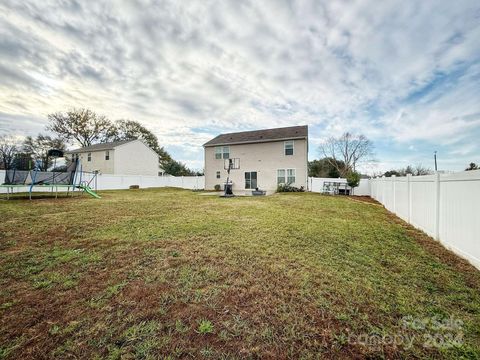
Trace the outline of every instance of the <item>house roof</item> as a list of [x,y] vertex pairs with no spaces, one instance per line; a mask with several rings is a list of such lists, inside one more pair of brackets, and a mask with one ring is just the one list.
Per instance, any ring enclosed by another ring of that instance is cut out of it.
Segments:
[[233,133],[221,134],[204,144],[205,147],[220,145],[236,144],[249,143],[264,142],[284,140],[295,139],[306,139],[308,136],[308,126],[298,126],[278,128]]
[[118,146],[137,140],[122,140],[124,141],[119,141],[104,143],[96,144],[89,146],[76,149],[67,151],[66,153],[87,152],[99,151],[106,150],[111,150]]

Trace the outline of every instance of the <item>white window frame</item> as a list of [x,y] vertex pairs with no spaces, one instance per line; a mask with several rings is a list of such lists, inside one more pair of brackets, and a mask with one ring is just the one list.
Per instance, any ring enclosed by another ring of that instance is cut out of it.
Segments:
[[226,159],[230,158],[230,146],[216,146],[215,149],[215,159]]
[[[284,141],[284,156],[293,156],[295,153],[295,141],[293,140],[286,140],[288,141]],[[287,145],[291,145],[292,154],[287,154]]]
[[88,153],[87,154],[87,161],[90,162],[91,162],[92,157],[92,153],[90,152]]
[[[289,184],[294,184],[296,181],[296,169],[294,168],[289,168],[291,169],[286,169],[286,183]],[[289,181],[289,178],[292,178],[293,176],[293,181]],[[293,175],[289,175],[289,172],[293,173]]]
[[221,171],[216,171],[216,178],[219,179],[221,178]]
[[219,146],[215,147],[215,159],[222,159],[222,147],[217,147]]
[[110,160],[110,152],[111,151],[107,150],[105,152],[105,160],[108,161]]
[[[284,184],[286,183],[286,170],[284,169],[277,169],[277,185]],[[283,182],[279,181],[279,177],[280,178],[283,177],[284,181]],[[280,171],[283,171],[283,176],[281,176],[279,174]]]
[[[284,168],[280,169],[277,169],[277,185],[284,184],[291,184],[296,183],[296,169],[294,168]],[[283,176],[279,176],[279,172],[281,171],[283,172]],[[284,182],[279,181],[279,178],[283,178],[284,180]],[[289,179],[293,178],[293,181],[290,181],[289,183]],[[289,171],[291,173],[293,173],[293,175],[289,175]]]

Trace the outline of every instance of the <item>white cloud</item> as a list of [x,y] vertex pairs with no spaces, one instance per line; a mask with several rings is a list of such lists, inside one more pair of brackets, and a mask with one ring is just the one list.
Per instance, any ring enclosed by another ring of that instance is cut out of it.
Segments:
[[[38,132],[46,123],[46,114],[74,107],[89,107],[114,119],[127,118],[139,120],[155,132],[164,146],[173,148],[180,160],[197,165],[201,162],[201,144],[217,132],[302,124],[311,124],[312,146],[318,144],[318,139],[345,131],[362,132],[377,142],[391,141],[396,143],[433,142],[438,146],[455,147],[461,142],[473,143],[472,133],[480,133],[480,102],[478,96],[480,33],[480,7],[476,1],[387,1],[312,1],[205,1],[192,3],[170,1],[80,2],[35,1],[17,2],[10,0],[0,4],[0,82],[0,131],[24,134]],[[448,79],[437,83],[442,76]]]

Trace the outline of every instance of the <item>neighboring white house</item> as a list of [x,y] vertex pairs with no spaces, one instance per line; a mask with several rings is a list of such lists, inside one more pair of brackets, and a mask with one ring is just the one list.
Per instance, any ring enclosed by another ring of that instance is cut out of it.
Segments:
[[226,159],[239,159],[239,169],[231,170],[230,179],[233,183],[233,192],[248,192],[256,188],[270,192],[274,192],[279,184],[290,184],[294,186],[307,188],[308,126],[295,126],[290,127],[222,134],[204,144],[205,158],[205,189],[212,189],[218,184],[223,189],[227,176],[225,165]]
[[80,159],[82,167],[82,171],[92,172],[97,171],[102,174],[135,175],[160,175],[164,172],[159,165],[159,157],[157,153],[140,140],[128,140],[114,142],[97,144],[73,150],[67,152],[71,157]]

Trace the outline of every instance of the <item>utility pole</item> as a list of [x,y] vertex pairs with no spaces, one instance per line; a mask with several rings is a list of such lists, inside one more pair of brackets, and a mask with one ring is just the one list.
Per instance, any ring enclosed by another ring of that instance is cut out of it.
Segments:
[[437,151],[434,151],[434,156],[435,170],[437,173]]

